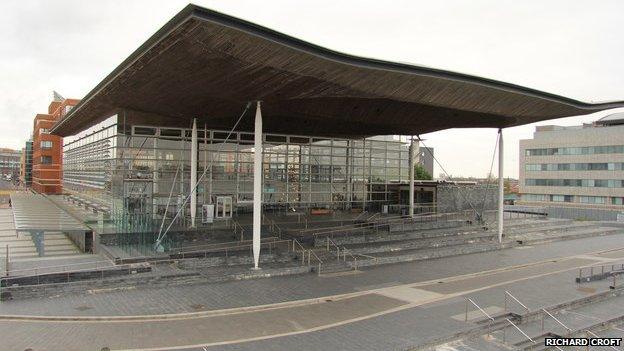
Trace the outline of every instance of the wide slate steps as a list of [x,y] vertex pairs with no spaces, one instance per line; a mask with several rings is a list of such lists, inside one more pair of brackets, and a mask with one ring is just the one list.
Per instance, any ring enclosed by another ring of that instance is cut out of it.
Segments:
[[[619,318],[624,316],[624,296],[617,296],[606,299],[551,313],[566,326],[571,329],[573,335],[587,329],[591,329],[605,321]],[[505,328],[505,337],[507,345],[512,345],[516,348],[527,350],[545,350],[543,339],[547,336],[565,336],[569,333],[565,328],[549,317],[545,318],[543,331],[541,327],[541,318],[522,324],[518,326],[535,341],[534,344],[529,341],[512,326]],[[501,342],[503,338],[503,328],[491,334]],[[624,333],[620,332],[619,337]]]

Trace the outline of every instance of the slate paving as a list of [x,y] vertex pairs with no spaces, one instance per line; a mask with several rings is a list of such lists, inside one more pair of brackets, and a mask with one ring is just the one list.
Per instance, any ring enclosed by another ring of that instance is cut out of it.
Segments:
[[378,287],[413,283],[510,266],[616,248],[624,248],[624,238],[617,236],[608,236],[550,243],[526,249],[510,249],[474,254],[449,257],[431,260],[381,266],[364,269],[364,273],[334,277],[319,277],[312,274],[218,283],[176,286],[161,288],[137,288],[129,287],[119,291],[86,295],[73,295],[51,298],[8,301],[0,303],[0,315],[18,314],[31,315],[137,315],[194,312],[201,306],[201,310],[210,310],[267,304],[311,298],[371,289]]

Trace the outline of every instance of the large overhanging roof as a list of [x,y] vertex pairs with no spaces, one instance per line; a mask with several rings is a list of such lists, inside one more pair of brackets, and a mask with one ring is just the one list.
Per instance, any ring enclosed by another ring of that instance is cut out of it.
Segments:
[[[190,4],[173,18],[99,84],[67,115],[53,127],[52,132],[64,136],[75,134],[124,109],[138,111],[149,117],[150,124],[188,126],[191,118],[199,118],[199,125],[211,128],[231,128],[248,101],[262,100],[265,132],[307,135],[354,137],[383,134],[413,135],[450,128],[475,127],[509,127],[555,118],[589,113],[624,106],[624,102],[591,104],[515,85],[453,72],[353,56],[329,50],[245,21]],[[241,130],[251,130],[254,124],[251,112],[240,126]]]

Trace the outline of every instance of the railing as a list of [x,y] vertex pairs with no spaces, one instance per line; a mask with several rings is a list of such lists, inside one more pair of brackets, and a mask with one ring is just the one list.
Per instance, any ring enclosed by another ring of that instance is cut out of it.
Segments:
[[541,309],[542,313],[541,327],[542,333],[544,330],[544,325],[545,315],[549,316],[550,317],[554,320],[560,325],[567,330],[567,335],[571,335],[569,334],[573,331],[563,323],[553,315],[545,309],[543,308]]
[[306,250],[302,245],[297,239],[293,239],[292,242],[292,251],[294,252],[298,252],[298,250],[301,254],[301,264],[303,265],[305,261]]
[[[235,251],[241,251],[241,249],[250,248],[248,249],[253,250],[253,242],[248,244],[241,244],[228,247],[223,247],[206,250],[189,251],[185,252],[180,252],[176,254],[178,257],[172,259],[182,258],[180,259],[191,258],[206,258],[210,254],[220,252],[224,253],[227,258],[230,252]],[[270,253],[278,245],[285,244],[289,249],[290,247],[291,240],[274,240],[276,241],[261,242],[259,247],[268,247]]]
[[339,262],[340,260],[341,252],[341,248],[332,240],[328,237],[326,237],[326,250],[331,253],[331,249],[334,248],[336,249],[336,253],[335,254]]
[[[210,243],[188,246],[180,246],[168,249],[168,253],[180,253],[185,250],[217,250],[222,247],[230,247],[253,242],[253,240],[245,240],[241,241],[234,241],[214,243]],[[281,239],[277,237],[272,236],[268,237],[261,238],[261,242],[266,242],[279,240]]]
[[[515,324],[510,319],[506,318],[506,321],[518,331],[527,339],[532,343],[535,344],[536,342],[528,335]],[[503,328],[503,341],[505,344],[506,340],[506,328]]]
[[[67,283],[87,280],[79,273],[92,272],[95,277],[98,273],[101,279],[108,277],[105,272],[109,271],[127,269],[130,270],[140,268],[140,263],[145,263],[154,264],[176,262],[199,258],[198,253],[204,253],[203,258],[207,257],[208,253],[220,252],[224,252],[227,258],[232,250],[240,251],[241,248],[247,248],[252,249],[253,243],[226,247],[216,248],[212,251],[193,251],[182,254],[180,258],[165,258],[153,260],[147,260],[140,262],[121,264],[114,264],[110,261],[96,261],[54,266],[40,267],[11,271],[11,275],[0,279],[0,289],[11,286],[5,286],[7,281],[18,278],[32,278],[34,284],[19,285],[22,286],[39,285]],[[305,264],[306,254],[308,252],[308,266],[313,258],[318,261],[318,267],[320,272],[322,261],[314,252],[307,250],[296,240],[278,240],[261,243],[261,246],[268,247],[269,252],[283,244],[289,250],[302,252],[302,264]],[[42,277],[46,275],[53,275],[56,274],[61,275],[65,274],[66,280],[53,283],[41,283]],[[92,268],[75,269],[76,267],[93,265]],[[183,256],[193,254],[193,257],[185,257]]]
[[359,215],[354,218],[355,221],[362,220],[365,215],[368,214],[368,211],[364,211],[359,214]]
[[[6,288],[12,287],[14,285],[8,285],[8,282],[18,279],[27,279],[31,278],[33,284],[17,284],[20,286],[31,286],[52,284],[67,283],[75,281],[82,281],[87,280],[82,273],[91,272],[93,277],[99,277],[99,280],[109,276],[104,273],[107,272],[118,271],[126,269],[130,271],[140,268],[134,263],[132,264],[124,264],[104,267],[97,269],[88,269],[88,268],[69,271],[62,271],[30,274],[32,275],[23,275],[0,278],[0,290]],[[42,283],[41,281],[44,276],[50,276],[52,275],[58,275],[57,281],[53,283]],[[62,276],[65,277],[64,281],[60,281]]]
[[[92,266],[91,270],[92,269],[105,268],[116,267],[111,261],[105,260],[99,260],[101,261],[96,261],[58,265],[41,267],[37,267],[15,270],[11,270],[7,273],[7,277],[15,277],[34,276],[44,274],[50,274],[67,273],[70,269],[74,269],[77,267]],[[81,270],[87,270],[90,268],[85,268]]]
[[[494,318],[486,312],[476,303],[470,298],[466,298],[465,309],[465,323],[468,319],[469,302],[474,306],[484,315],[491,321],[489,322],[494,322]],[[519,332],[528,340],[532,343],[536,342],[527,334],[508,318],[504,319]],[[512,295],[506,291],[506,296],[508,295],[521,305],[527,310],[529,309]],[[506,329],[507,328],[503,327],[503,342],[506,342]]]
[[376,212],[378,213],[375,213],[371,216],[367,218],[366,217],[366,221],[371,221],[376,218],[382,215],[380,214],[382,213]]
[[279,227],[274,219],[269,218],[263,214],[263,218],[265,219],[267,224],[269,225],[269,229],[272,234],[277,234],[277,237],[281,238],[282,231],[280,227]]
[[312,249],[308,249],[310,250],[307,250],[308,255],[307,260],[308,267],[310,267],[312,262],[311,261],[313,255],[314,257],[314,258],[317,262],[317,275],[321,275],[321,271],[323,262],[316,254]]
[[474,306],[493,323],[494,320],[495,319],[486,312],[477,304],[471,299],[469,298],[465,298],[465,322],[469,321],[468,320],[469,301],[473,306]]
[[522,307],[526,312],[530,312],[530,309],[524,304],[514,296],[508,291],[505,291],[504,297],[505,295],[504,307],[504,311],[506,312],[508,311],[508,307],[507,298],[510,297],[511,297],[513,301],[514,301]]
[[[576,279],[577,283],[591,282],[592,281],[605,279],[612,275],[614,282],[615,287],[615,276],[619,274],[624,274],[624,264],[612,264],[608,265],[600,265],[588,266],[579,268],[579,273]],[[589,273],[589,275],[584,275],[585,273]]]
[[235,236],[238,235],[239,235],[241,243],[242,242],[244,241],[244,229],[237,220],[232,220],[233,229]]
[[[599,338],[599,336],[590,330],[588,329],[584,331],[587,335],[595,338]],[[610,348],[617,351],[619,351],[621,350],[615,347],[616,346],[609,345]],[[589,350],[589,345],[588,345],[586,350]]]
[[[411,218],[407,218],[403,216],[389,217],[380,218],[378,221],[353,224],[344,226],[324,228],[324,230],[311,232],[315,239],[321,237],[332,237],[339,235],[365,234],[367,230],[378,230],[382,227],[386,227],[390,225],[402,225],[402,230],[405,230],[405,224],[412,224],[445,220],[449,220],[450,218],[465,217],[469,211],[464,211],[460,212],[439,214],[424,214],[415,216]],[[303,230],[300,234],[304,234]]]

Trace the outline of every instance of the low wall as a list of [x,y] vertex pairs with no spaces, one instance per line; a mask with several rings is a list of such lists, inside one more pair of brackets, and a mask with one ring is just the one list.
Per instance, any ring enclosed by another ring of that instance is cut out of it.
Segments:
[[623,211],[588,208],[559,207],[553,207],[549,206],[545,208],[549,218],[563,218],[579,220],[604,221],[617,221],[618,214],[624,213]]
[[[438,185],[436,192],[436,203],[438,213],[460,212],[460,211],[472,209],[471,204],[479,211],[483,209],[488,210],[492,210],[497,208],[498,198],[497,191],[497,184],[492,184],[488,187],[484,185],[467,186],[447,185]],[[484,198],[485,200],[485,208],[484,205]]]

